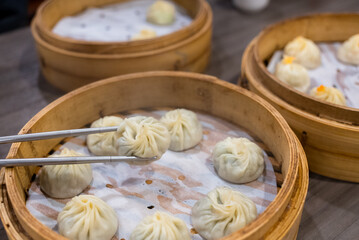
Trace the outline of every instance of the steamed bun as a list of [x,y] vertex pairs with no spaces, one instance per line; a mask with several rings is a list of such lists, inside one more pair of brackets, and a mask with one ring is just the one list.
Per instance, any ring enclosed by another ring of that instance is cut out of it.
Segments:
[[275,71],[275,76],[280,80],[285,83],[302,92],[306,92],[308,89],[310,85],[310,78],[307,69],[302,66],[292,61],[296,58],[293,57],[285,56],[281,62],[277,64]]
[[197,118],[196,114],[194,112],[184,109],[177,109],[168,112],[162,117],[160,121],[166,126],[171,136],[171,141],[169,149],[175,151],[182,151],[190,148],[195,146],[201,141],[203,133],[202,132],[202,126]]
[[119,125],[118,132],[120,136],[118,140],[118,155],[130,156],[133,155],[139,157],[145,158],[156,157],[154,156],[161,157],[164,152],[168,150],[170,143],[171,138],[169,133],[165,125],[152,117],[135,116],[126,119]]
[[233,138],[229,137],[224,140],[216,144],[213,151],[213,156],[214,166],[219,176],[228,181],[235,183],[246,183],[255,180],[263,173],[264,167],[264,158],[262,149],[257,145],[246,138]]
[[[92,179],[92,169],[90,164],[74,164],[72,165],[46,165],[42,167],[40,175],[40,186],[41,190],[51,197],[58,198],[67,198],[76,196],[80,193],[91,183]],[[65,148],[59,154],[50,156],[51,157],[63,157],[80,156],[84,156],[76,151]]]
[[157,1],[151,5],[147,12],[147,21],[158,25],[169,25],[173,23],[175,19],[175,15],[176,13],[175,6],[171,3],[163,0],[159,0]]
[[91,195],[81,195],[74,198],[66,204],[62,211],[59,214],[57,219],[59,232],[62,235],[72,240],[110,240],[116,233],[118,226],[118,219],[114,210],[105,202],[99,198]]
[[314,42],[309,39],[308,39],[301,36],[297,37],[286,45],[284,49],[284,55],[295,57],[294,63],[295,62],[309,69],[313,69],[319,67],[321,64],[321,54],[319,49]]
[[140,31],[141,32],[133,36],[131,40],[141,40],[150,39],[156,37],[156,35],[157,35],[155,31],[151,29],[144,29]]
[[359,34],[357,34],[351,37],[342,44],[338,50],[337,55],[339,59],[340,60],[345,63],[347,63],[355,65],[359,65]]
[[243,194],[238,191],[235,191],[229,188],[224,187],[220,187],[209,192],[207,196],[197,201],[193,207],[191,217],[192,223],[197,232],[204,238],[208,240],[214,240],[219,239],[232,233],[237,231],[254,220],[257,216],[257,209],[253,201]]
[[346,106],[346,100],[342,92],[339,90],[333,87],[326,87],[322,85],[321,86],[313,88],[310,93],[310,95],[318,99],[332,103],[344,106]]
[[[91,134],[87,136],[87,145],[89,149],[93,154],[102,156],[103,155],[108,156],[112,156],[117,155],[117,141],[118,137],[119,137],[117,132],[108,132],[104,133],[101,133]],[[114,116],[106,116],[97,120],[92,123],[91,128],[119,126],[122,121],[123,121],[122,118]]]
[[136,227],[130,236],[130,240],[187,240],[191,240],[191,238],[186,225],[184,221],[180,219],[163,212],[156,212],[154,215],[145,217]]

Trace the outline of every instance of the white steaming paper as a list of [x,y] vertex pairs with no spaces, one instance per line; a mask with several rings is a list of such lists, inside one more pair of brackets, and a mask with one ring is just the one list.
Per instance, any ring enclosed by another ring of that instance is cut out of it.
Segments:
[[[196,147],[183,152],[167,151],[161,159],[148,164],[142,165],[125,163],[93,164],[93,181],[90,187],[84,194],[91,194],[101,198],[116,210],[119,220],[119,229],[114,239],[128,239],[133,229],[145,216],[153,214],[157,211],[164,211],[182,219],[187,223],[188,229],[192,228],[190,218],[191,208],[197,200],[203,197],[214,188],[221,186],[228,186],[245,194],[255,202],[259,213],[263,212],[277,194],[277,189],[274,171],[266,153],[271,154],[262,142],[248,134],[246,130],[218,118],[203,114],[197,113],[203,127],[203,140]],[[214,169],[211,154],[215,144],[229,136],[236,137],[246,137],[255,142],[265,150],[265,170],[259,179],[247,184],[233,184],[220,179]],[[71,199],[54,199],[44,196],[40,189],[38,177],[31,186],[26,206],[34,216],[51,229],[57,231],[57,216],[64,206]],[[88,155],[91,155],[85,144],[85,137],[76,137],[71,139],[59,148],[67,147]],[[143,111],[141,110],[129,112],[130,116],[137,115],[152,116],[158,119],[165,114],[164,109]],[[197,234],[192,234],[192,239],[203,239]]]

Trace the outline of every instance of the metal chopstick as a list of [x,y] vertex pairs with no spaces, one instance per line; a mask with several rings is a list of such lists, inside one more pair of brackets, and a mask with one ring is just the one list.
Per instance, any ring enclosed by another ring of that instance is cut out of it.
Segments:
[[118,127],[119,126],[115,126],[113,127],[89,128],[77,129],[65,130],[57,131],[43,132],[18,135],[6,136],[0,137],[0,144],[19,142],[33,141],[38,140],[67,137],[74,136],[93,134],[97,133],[101,133],[117,131]]
[[10,159],[0,159],[0,167],[22,166],[43,165],[59,165],[74,164],[97,163],[117,162],[124,161],[153,161],[158,159],[157,157],[147,158],[141,158],[134,156],[83,156],[79,157],[59,157],[37,158],[32,158]]

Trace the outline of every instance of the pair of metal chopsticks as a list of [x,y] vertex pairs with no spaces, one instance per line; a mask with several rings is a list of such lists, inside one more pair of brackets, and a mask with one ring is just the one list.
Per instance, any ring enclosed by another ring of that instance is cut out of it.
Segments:
[[[133,156],[85,156],[77,157],[65,157],[43,158],[32,158],[10,159],[0,159],[0,167],[15,166],[43,165],[56,165],[73,164],[96,163],[112,162],[127,161],[140,161],[157,160],[157,157],[147,158],[141,158]],[[67,130],[36,133],[0,137],[0,144],[19,142],[34,141],[47,139],[68,137],[92,134],[99,133],[112,132],[117,131],[117,127],[102,127],[100,128],[90,128]]]

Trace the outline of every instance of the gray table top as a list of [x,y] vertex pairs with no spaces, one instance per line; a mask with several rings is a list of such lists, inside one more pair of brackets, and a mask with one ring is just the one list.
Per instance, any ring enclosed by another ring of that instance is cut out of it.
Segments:
[[[226,81],[235,83],[240,75],[241,58],[245,48],[252,38],[263,28],[269,24],[290,17],[316,12],[334,12],[359,11],[359,2],[355,0],[304,0],[300,1],[286,0],[272,0],[268,8],[259,14],[247,14],[234,9],[229,0],[210,0],[214,14],[214,29],[212,58],[206,73],[216,76]],[[32,116],[49,103],[64,94],[47,83],[39,72],[39,65],[33,40],[29,28],[23,28],[0,36],[0,136],[16,134],[21,128]],[[359,239],[359,184],[345,182],[333,180],[311,173],[308,193],[299,230],[298,239]],[[6,145],[0,145],[0,156],[4,158],[10,146]],[[0,231],[0,239],[8,239],[1,224]]]

